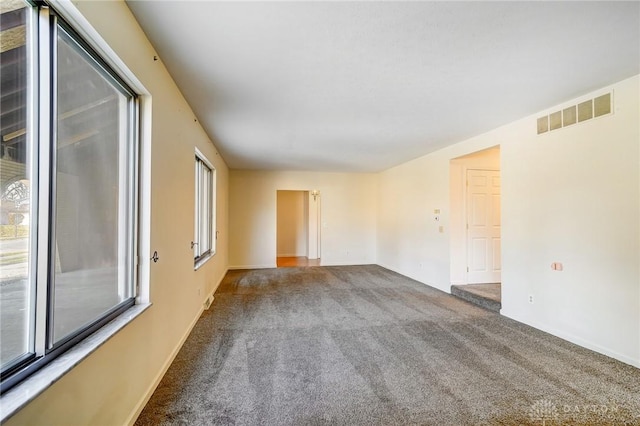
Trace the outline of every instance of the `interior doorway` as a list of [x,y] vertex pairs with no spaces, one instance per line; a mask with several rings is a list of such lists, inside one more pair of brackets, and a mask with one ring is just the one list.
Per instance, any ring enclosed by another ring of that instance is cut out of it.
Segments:
[[488,307],[487,302],[491,304],[493,310],[499,311],[501,303],[502,280],[501,273],[501,205],[500,146],[491,148],[465,155],[451,160],[450,165],[450,248],[452,293],[474,303]]
[[277,213],[276,263],[278,267],[311,266],[320,266],[320,193],[316,190],[301,191],[297,190],[277,190]]

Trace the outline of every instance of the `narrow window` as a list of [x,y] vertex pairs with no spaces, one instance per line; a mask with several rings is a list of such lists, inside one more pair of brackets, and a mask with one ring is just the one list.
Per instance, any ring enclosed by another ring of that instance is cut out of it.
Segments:
[[194,240],[193,244],[196,269],[211,256],[215,253],[215,248],[216,232],[215,225],[216,221],[215,212],[215,169],[201,153],[197,150],[195,158],[195,225]]

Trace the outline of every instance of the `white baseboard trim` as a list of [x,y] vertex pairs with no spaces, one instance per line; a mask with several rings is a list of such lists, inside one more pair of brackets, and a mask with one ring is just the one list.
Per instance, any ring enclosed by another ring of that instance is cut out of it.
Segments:
[[204,302],[210,297],[212,297],[220,285],[229,269],[226,269],[219,279],[213,290],[207,295],[197,313],[178,343],[166,361],[141,399],[135,407],[135,409],[132,414],[127,420],[126,424],[132,426],[135,422],[155,391],[157,387],[171,365],[204,311]]
[[422,284],[428,286],[432,288],[446,293],[451,295],[450,285],[442,288],[430,283],[423,281],[420,277],[409,275],[406,273],[388,265],[387,264],[377,263],[377,265],[396,273],[397,273]]
[[278,266],[274,263],[272,264],[252,265],[240,265],[230,266],[229,265],[228,270],[234,270],[253,269],[264,269],[275,268]]
[[393,268],[386,264],[382,263],[377,263],[377,265],[389,270],[396,272]]
[[227,268],[221,276],[211,292],[207,295],[203,301],[203,307],[205,307],[205,309],[209,309],[209,307],[206,307],[208,301],[213,301],[215,292],[216,292],[223,280],[227,273],[229,269]]
[[204,310],[202,305],[198,310],[196,315],[172,352],[144,394],[129,418],[126,422],[127,425],[132,426],[135,422],[155,391],[157,387],[172,363],[182,347]]
[[359,260],[360,261],[354,260],[333,260],[325,261],[321,258],[320,262],[320,266],[357,266],[376,265],[376,262],[371,262]]
[[518,318],[517,315],[513,315],[507,312],[502,309],[500,314],[521,323],[527,325],[582,347],[615,359],[640,369],[640,359],[633,359],[633,358],[617,352],[582,338],[553,328],[536,322],[526,322]]

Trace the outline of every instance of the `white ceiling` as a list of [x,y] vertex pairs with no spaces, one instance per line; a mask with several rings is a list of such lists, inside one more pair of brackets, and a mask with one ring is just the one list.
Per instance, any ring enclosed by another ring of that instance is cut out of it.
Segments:
[[128,4],[199,119],[231,168],[373,172],[385,169],[636,74],[640,72],[640,2],[247,2],[127,1]]

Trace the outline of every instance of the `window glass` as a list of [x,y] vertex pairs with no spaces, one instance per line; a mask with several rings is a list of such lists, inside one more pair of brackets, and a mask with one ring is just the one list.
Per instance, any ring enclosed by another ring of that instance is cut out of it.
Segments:
[[137,100],[135,94],[59,16],[43,4],[34,5],[21,0],[0,0],[0,324],[1,393],[5,392],[117,316],[135,303],[137,212]]
[[196,155],[195,171],[196,203],[195,209],[196,213],[195,220],[194,253],[196,264],[203,259],[215,252],[215,169],[209,165],[204,158]]
[[202,174],[201,178],[202,182],[201,205],[202,209],[201,210],[200,243],[202,253],[207,253],[210,249],[210,238],[211,234],[210,219],[211,214],[210,209],[210,197],[211,171],[204,163],[202,166]]
[[23,1],[2,0],[0,26],[0,91],[2,108],[0,112],[0,264],[0,321],[2,325],[0,333],[0,358],[3,368],[20,357],[32,351],[31,332],[33,311],[31,302],[32,286],[30,267],[32,260],[29,253],[33,215],[30,190],[31,154],[29,122],[28,118],[30,86],[29,79],[29,68],[31,61],[27,44],[30,24],[27,18],[28,9]]
[[53,333],[55,342],[132,296],[126,281],[129,276],[119,272],[127,267],[122,245],[127,240],[126,229],[127,171],[126,146],[128,130],[128,109],[130,96],[122,92],[97,64],[63,29],[59,27],[57,43],[56,183],[54,285]]

